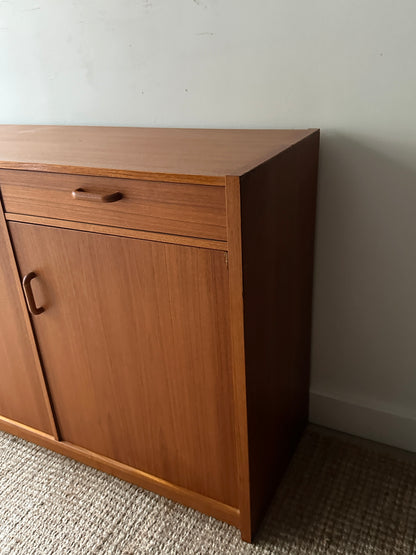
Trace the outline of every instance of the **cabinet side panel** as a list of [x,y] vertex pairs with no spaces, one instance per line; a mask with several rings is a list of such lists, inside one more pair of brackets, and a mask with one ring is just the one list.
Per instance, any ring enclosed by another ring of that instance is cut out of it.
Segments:
[[319,140],[318,131],[241,178],[241,203],[243,278],[248,419],[250,463],[251,507],[253,530],[259,521],[288,463],[308,418],[311,308],[316,193]]

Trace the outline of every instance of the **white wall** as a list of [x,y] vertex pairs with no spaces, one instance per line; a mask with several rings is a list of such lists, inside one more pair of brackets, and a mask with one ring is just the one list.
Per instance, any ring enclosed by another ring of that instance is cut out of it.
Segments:
[[322,149],[317,231],[313,345],[312,416],[313,421],[416,450],[416,137],[416,3],[412,0],[258,0],[17,0],[0,0],[0,123],[237,127],[322,127]]

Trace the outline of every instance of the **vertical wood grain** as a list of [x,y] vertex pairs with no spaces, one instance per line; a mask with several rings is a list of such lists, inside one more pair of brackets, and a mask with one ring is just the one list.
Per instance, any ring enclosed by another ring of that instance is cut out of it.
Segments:
[[6,417],[57,437],[56,429],[45,383],[25,303],[3,212],[0,205],[0,383],[0,414]]
[[308,418],[308,405],[314,236],[319,137],[318,131],[241,178],[242,264],[243,269],[245,344],[247,383],[248,428],[250,460],[251,513],[253,529],[257,526],[291,457]]
[[241,242],[240,187],[239,177],[227,176],[226,181],[226,201],[229,251],[228,252],[229,278],[230,304],[230,332],[232,359],[232,369],[234,392],[234,404],[236,427],[236,440],[238,467],[240,519],[240,528],[243,541],[251,542],[252,534],[250,502],[249,464],[248,447],[247,422],[245,357],[244,336],[243,303],[242,259]]
[[228,331],[229,327],[228,274],[224,252],[19,223],[9,222],[17,257],[22,271],[34,270],[40,278],[32,282],[36,300],[46,311],[35,318],[34,323],[63,440],[97,453],[234,507],[238,505],[234,424]]

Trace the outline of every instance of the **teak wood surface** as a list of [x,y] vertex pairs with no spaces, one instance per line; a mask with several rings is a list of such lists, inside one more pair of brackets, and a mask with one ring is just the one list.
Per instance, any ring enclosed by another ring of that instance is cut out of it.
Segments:
[[308,418],[311,309],[316,187],[319,135],[313,134],[293,148],[272,159],[241,178],[241,216],[245,338],[245,370],[247,393],[248,440],[250,458],[251,525],[256,529],[297,444]]
[[120,177],[181,181],[187,176],[190,182],[225,186],[226,175],[241,175],[309,135],[312,130],[235,130],[213,129],[167,129],[122,127],[30,126],[0,125],[0,168],[39,170],[71,174],[76,173]]
[[[208,239],[226,240],[226,221],[224,188],[184,183],[168,183],[86,176],[59,175],[43,172],[0,170],[0,179],[3,201],[6,212],[25,214],[113,226]],[[117,192],[121,192],[122,198],[115,202],[108,203],[96,201],[74,199],[73,192],[81,188],[98,196]]]
[[1,313],[0,322],[0,415],[4,416],[52,435],[57,433],[52,423],[52,414],[46,389],[27,315],[24,310],[24,303],[20,286],[16,279],[12,249],[10,245],[3,213],[0,211],[0,309]]
[[54,227],[84,231],[122,237],[134,238],[173,244],[190,246],[208,249],[226,251],[228,250],[228,243],[225,241],[203,239],[196,237],[183,236],[145,231],[111,226],[107,226],[85,222],[76,222],[72,220],[65,220],[35,216],[24,214],[6,213],[5,217],[7,221],[13,221],[25,223],[30,223]]
[[[7,352],[6,365],[0,365],[0,378],[9,390],[0,393],[0,428],[171,498],[239,527],[244,540],[251,541],[307,420],[314,232],[319,130],[221,130],[35,126],[0,126],[0,190],[5,213],[0,218],[0,299],[2,303],[0,355],[6,344],[21,352],[19,356]],[[31,283],[36,304],[46,311],[29,318],[18,279],[33,271],[37,276]],[[71,193],[78,188],[88,193],[79,200]],[[115,193],[114,202],[101,202],[101,198]]]
[[35,301],[46,310],[33,320],[62,439],[232,506],[237,506],[234,423],[232,403],[232,377],[229,371],[230,359],[228,340],[228,285],[226,259],[222,252],[10,222],[9,226],[20,270],[24,274],[34,270],[38,277],[33,283]]

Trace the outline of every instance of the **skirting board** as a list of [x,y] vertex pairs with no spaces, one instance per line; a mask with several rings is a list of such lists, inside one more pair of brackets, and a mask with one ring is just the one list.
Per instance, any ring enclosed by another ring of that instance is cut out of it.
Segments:
[[416,418],[410,415],[399,414],[359,404],[313,391],[310,392],[310,422],[316,424],[375,441],[416,453]]

